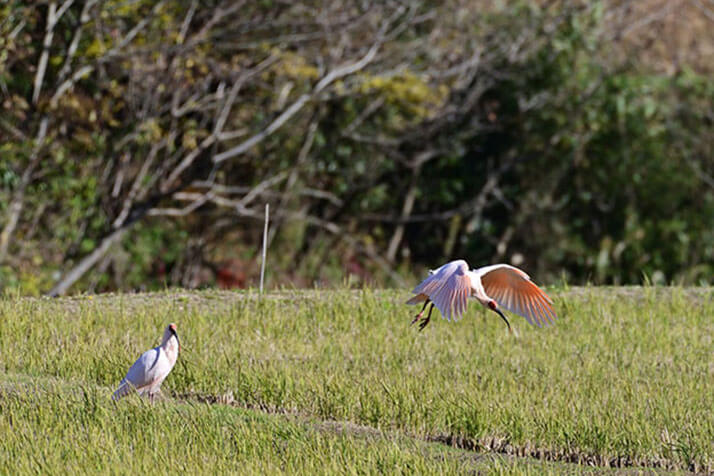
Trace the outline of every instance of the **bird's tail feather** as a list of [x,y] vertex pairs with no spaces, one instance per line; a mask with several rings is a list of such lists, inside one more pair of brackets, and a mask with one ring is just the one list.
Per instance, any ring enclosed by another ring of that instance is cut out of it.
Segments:
[[126,396],[135,390],[134,386],[128,381],[123,379],[120,384],[116,391],[113,393],[112,400],[116,401]]

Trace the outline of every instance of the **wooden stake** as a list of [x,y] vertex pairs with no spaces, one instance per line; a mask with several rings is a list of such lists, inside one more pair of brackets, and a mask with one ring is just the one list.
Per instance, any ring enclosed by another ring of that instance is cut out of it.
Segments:
[[265,265],[266,259],[268,230],[269,218],[269,204],[265,204],[265,218],[263,240],[263,244],[261,265],[260,282],[260,294],[263,294],[264,280]]

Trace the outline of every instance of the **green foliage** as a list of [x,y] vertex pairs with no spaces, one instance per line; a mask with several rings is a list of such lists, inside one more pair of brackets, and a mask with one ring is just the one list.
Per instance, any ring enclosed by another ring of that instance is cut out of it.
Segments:
[[388,104],[394,105],[399,112],[400,118],[392,118],[391,121],[403,127],[403,123],[417,123],[422,120],[429,118],[431,114],[435,113],[443,103],[448,93],[448,87],[442,83],[437,89],[410,71],[405,71],[396,75],[385,77],[380,76],[366,77],[360,88],[365,93],[370,93],[382,96]]
[[[159,208],[183,209],[189,203],[165,191],[198,193],[191,185],[211,178],[218,186],[247,190],[282,174],[286,177],[252,198],[249,215],[236,217],[234,206],[208,203],[189,213],[148,220],[144,216],[79,285],[97,290],[152,288],[181,283],[211,284],[220,263],[257,254],[261,231],[257,210],[268,200],[276,214],[273,254],[272,283],[340,282],[346,273],[393,285],[381,259],[395,238],[408,197],[415,199],[391,266],[413,273],[459,255],[474,264],[503,260],[520,265],[540,281],[640,283],[645,275],[655,283],[708,283],[714,275],[714,203],[711,112],[714,81],[685,67],[669,77],[651,72],[636,61],[615,62],[617,43],[605,41],[606,4],[598,1],[586,8],[564,2],[547,9],[526,1],[482,11],[451,2],[425,2],[403,17],[422,19],[387,37],[374,60],[364,68],[339,80],[308,100],[298,114],[242,155],[215,167],[213,156],[261,132],[333,70],[359,59],[374,43],[373,27],[387,10],[349,10],[355,23],[346,28],[342,12],[328,10],[312,24],[301,1],[280,9],[268,1],[214,19],[214,2],[192,12],[187,2],[98,2],[82,20],[80,3],[73,4],[59,20],[50,50],[43,86],[34,100],[37,65],[42,61],[48,5],[35,8],[17,0],[0,10],[0,227],[10,223],[9,201],[22,189],[22,211],[10,238],[0,288],[17,287],[33,273],[39,278],[25,288],[40,293],[57,270],[66,271],[98,247],[119,223],[148,202]],[[228,92],[240,86],[223,128],[230,138],[208,145]],[[35,151],[41,158],[24,190],[21,179]],[[167,178],[182,160],[194,155],[196,160],[169,184]],[[50,126],[43,144],[35,144],[44,117]],[[225,204],[241,196],[220,192]],[[331,31],[347,34],[336,46]],[[202,279],[186,279],[198,265]],[[242,77],[265,61],[265,68]]]
[[[576,15],[561,23],[550,39],[522,63],[503,63],[499,72],[503,79],[495,81],[483,97],[482,121],[494,124],[490,131],[469,133],[469,126],[462,126],[447,134],[448,141],[462,145],[451,155],[429,165],[421,182],[420,211],[455,207],[485,183],[484,177],[513,157],[517,163],[502,184],[503,204],[488,208],[478,221],[464,222],[456,255],[472,257],[473,262],[488,261],[505,252],[496,249],[507,243],[506,254],[525,256],[527,268],[538,270],[538,275],[552,277],[564,269],[573,280],[591,279],[600,283],[638,283],[643,274],[660,276],[661,282],[708,282],[714,271],[711,231],[714,227],[714,190],[695,171],[711,160],[711,126],[706,118],[714,89],[712,81],[687,71],[671,79],[630,69],[616,71],[593,53],[605,47],[596,41],[597,14],[592,17]],[[445,228],[419,224],[412,229],[416,242],[411,244],[418,260],[433,255],[433,250],[445,240]],[[538,21],[540,13],[529,10],[522,22]],[[500,34],[517,34],[519,22]],[[510,234],[510,243],[497,240]]]

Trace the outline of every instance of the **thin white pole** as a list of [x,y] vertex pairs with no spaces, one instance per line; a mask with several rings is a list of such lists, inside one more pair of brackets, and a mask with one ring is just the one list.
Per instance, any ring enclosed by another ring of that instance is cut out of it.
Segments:
[[263,240],[262,259],[261,263],[260,284],[260,294],[264,293],[263,292],[264,282],[264,276],[266,259],[267,245],[268,228],[269,218],[269,204],[266,203],[265,208],[265,218]]

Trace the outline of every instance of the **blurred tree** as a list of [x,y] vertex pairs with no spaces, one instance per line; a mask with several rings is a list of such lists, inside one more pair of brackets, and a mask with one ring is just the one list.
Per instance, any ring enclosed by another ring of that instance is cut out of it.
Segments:
[[524,266],[545,281],[564,276],[575,282],[632,283],[643,279],[706,283],[714,270],[714,190],[712,144],[712,80],[684,67],[667,76],[644,69],[634,56],[622,58],[619,31],[638,19],[616,2],[523,2],[503,10],[488,2],[388,2],[86,1],[12,2],[0,8],[0,155],[0,284],[61,295],[79,280],[83,289],[150,288],[166,283],[199,287],[231,272],[248,284],[255,275],[235,267],[250,266],[260,240],[263,203],[270,202],[273,215],[271,265],[299,284],[337,277],[343,269],[365,279],[396,283],[412,264],[431,265],[457,255],[476,263],[502,259]]

